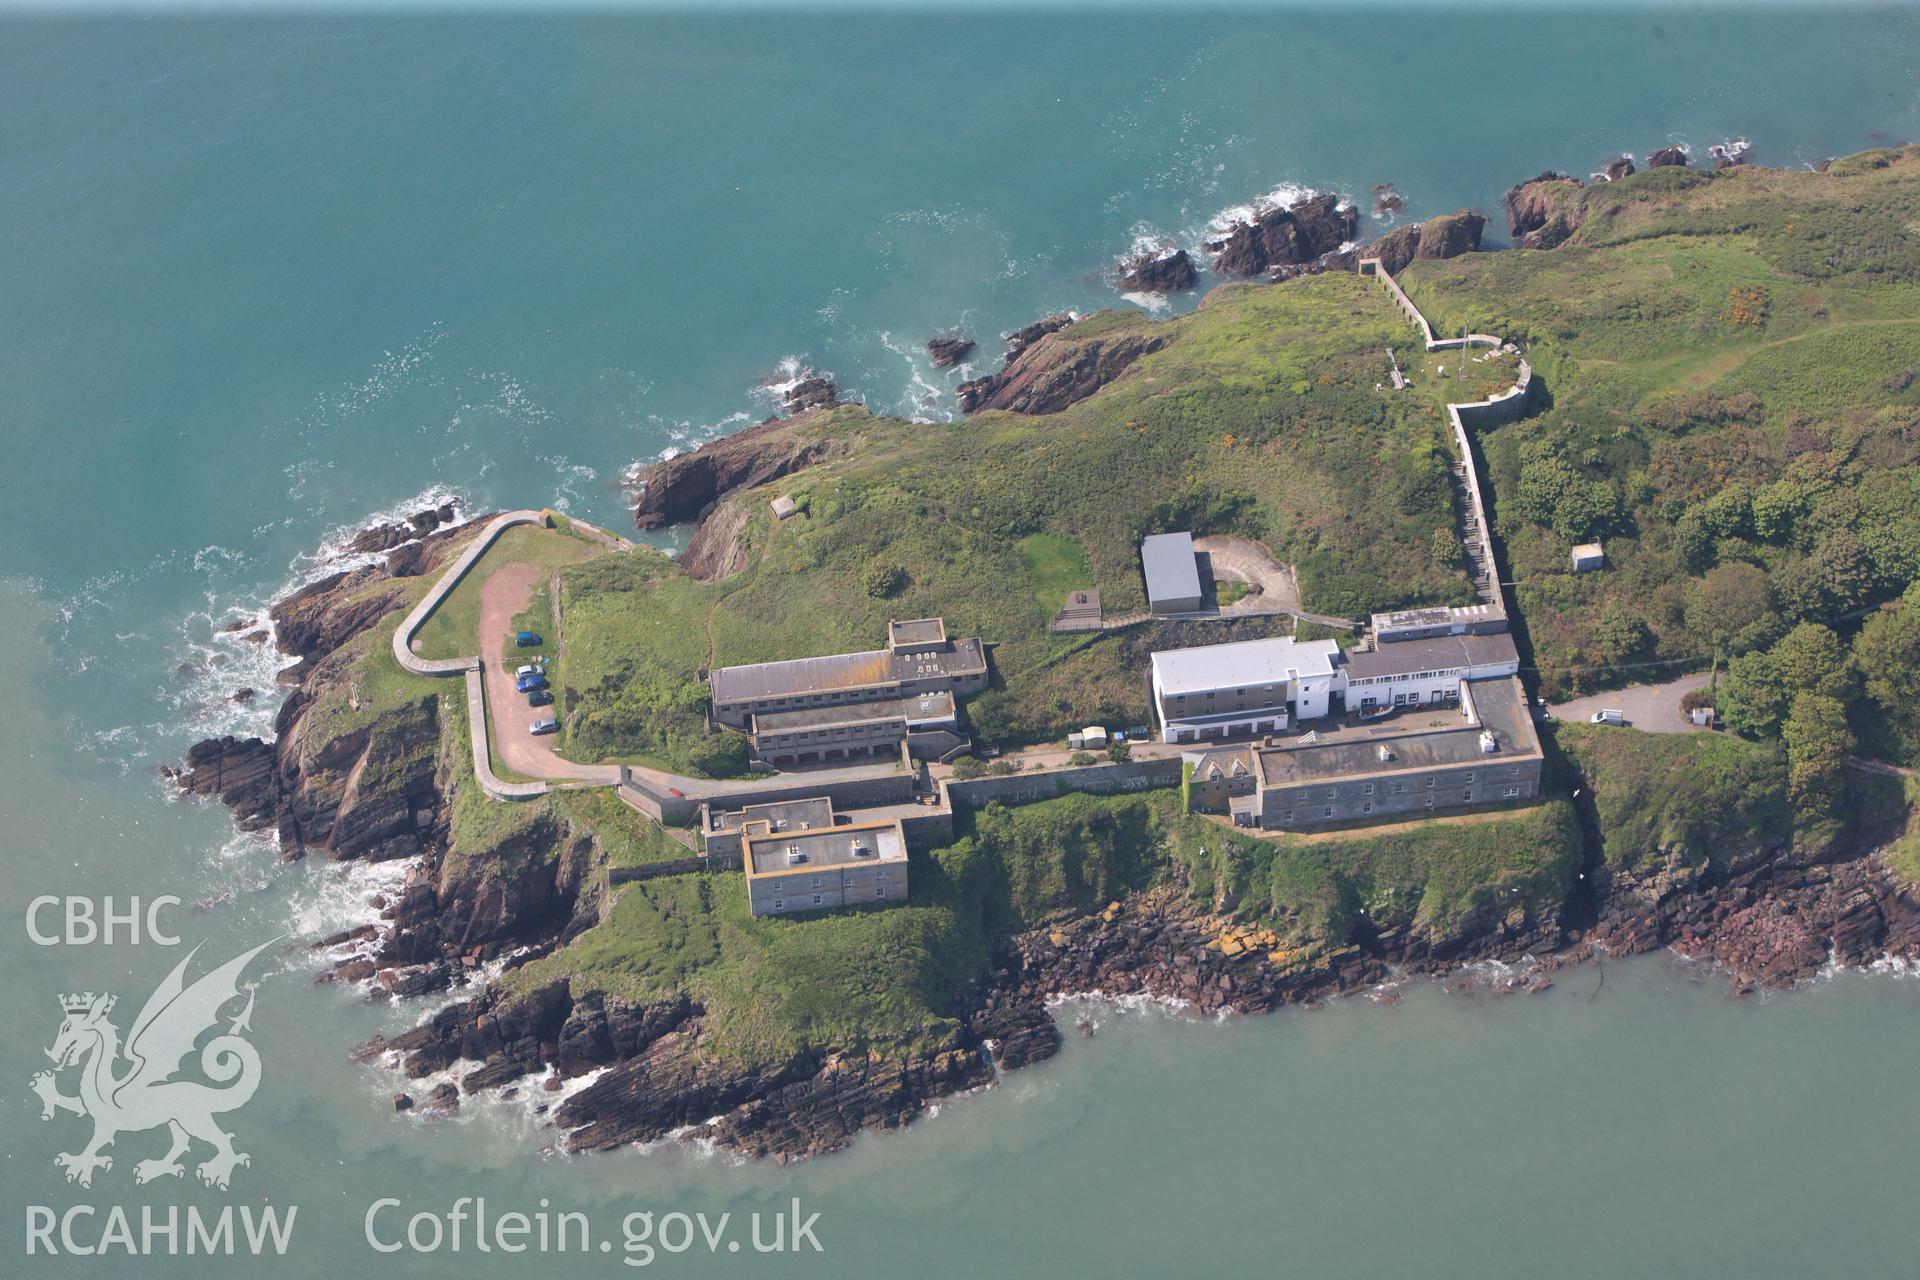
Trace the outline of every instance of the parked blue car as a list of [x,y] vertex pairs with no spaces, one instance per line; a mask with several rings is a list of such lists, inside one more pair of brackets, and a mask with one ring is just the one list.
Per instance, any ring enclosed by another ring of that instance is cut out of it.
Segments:
[[528,693],[547,687],[547,681],[543,675],[536,673],[519,677],[516,681],[516,690],[522,693]]
[[515,640],[516,646],[522,648],[536,647],[543,643],[542,637],[537,633],[529,631],[521,631],[516,633]]
[[550,689],[536,689],[528,694],[528,704],[532,707],[537,707],[551,705],[554,701],[554,695]]

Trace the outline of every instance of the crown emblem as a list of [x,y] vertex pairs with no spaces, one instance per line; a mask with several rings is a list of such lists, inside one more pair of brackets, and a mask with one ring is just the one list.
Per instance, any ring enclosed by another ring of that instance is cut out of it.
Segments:
[[[68,1014],[89,1012],[97,998],[95,993],[89,992],[61,996],[61,1006]],[[105,997],[105,1002],[101,1010],[103,1014],[111,1011],[118,998],[110,995]]]

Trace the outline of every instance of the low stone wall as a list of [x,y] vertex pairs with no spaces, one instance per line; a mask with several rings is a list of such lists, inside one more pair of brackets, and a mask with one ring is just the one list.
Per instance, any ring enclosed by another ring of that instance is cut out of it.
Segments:
[[1143,760],[963,780],[947,780],[942,788],[950,808],[977,809],[993,803],[1013,805],[1051,799],[1076,791],[1097,794],[1112,794],[1179,786],[1182,774],[1182,763],[1178,755]]
[[479,664],[478,656],[448,659],[424,659],[412,653],[411,644],[419,629],[485,553],[508,528],[526,524],[545,525],[548,519],[542,511],[520,510],[496,516],[408,614],[394,634],[391,646],[396,660],[403,669],[422,675],[457,674]]
[[692,873],[709,869],[740,870],[743,865],[738,851],[730,855],[699,856],[694,854],[683,858],[633,866],[608,868],[608,883],[613,886],[665,876]]
[[[1465,465],[1465,477],[1471,496],[1473,531],[1488,559],[1488,576],[1495,600],[1505,607],[1504,594],[1497,585],[1497,568],[1493,562],[1493,543],[1478,471],[1467,429],[1500,426],[1517,420],[1526,415],[1534,385],[1530,363],[1522,357],[1514,384],[1502,393],[1481,401],[1446,404],[1456,446]],[[1429,322],[1378,258],[1361,260],[1357,268],[1364,275],[1371,267],[1371,273],[1384,284],[1395,301],[1420,332],[1426,350],[1461,349],[1473,346],[1501,347],[1504,341],[1495,335],[1469,334],[1464,337],[1436,340]]]
[[498,777],[491,768],[490,751],[488,743],[483,671],[477,662],[465,671],[465,691],[470,728],[470,746],[475,777],[484,791],[493,798],[506,801],[524,800],[546,794],[550,788],[547,782],[508,782]]

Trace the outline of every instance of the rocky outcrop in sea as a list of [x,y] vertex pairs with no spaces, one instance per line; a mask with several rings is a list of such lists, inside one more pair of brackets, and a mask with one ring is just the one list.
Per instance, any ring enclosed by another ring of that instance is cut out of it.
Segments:
[[1206,243],[1205,248],[1212,257],[1212,270],[1224,276],[1244,278],[1271,276],[1285,268],[1304,266],[1335,252],[1355,237],[1359,217],[1353,206],[1331,194],[1307,194],[1289,203],[1257,203]]
[[974,351],[976,343],[971,339],[955,333],[932,338],[926,345],[931,363],[938,368],[948,368],[959,364]]
[[1124,291],[1162,294],[1191,290],[1197,285],[1199,274],[1191,256],[1185,248],[1174,246],[1155,246],[1130,255],[1118,264],[1115,274],[1116,286]]

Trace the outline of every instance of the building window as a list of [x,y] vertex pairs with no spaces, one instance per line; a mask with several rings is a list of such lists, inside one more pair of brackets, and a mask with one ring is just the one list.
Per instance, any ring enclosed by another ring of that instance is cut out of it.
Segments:
[[1470,803],[1473,799],[1473,791],[1469,788],[1462,791],[1462,803]]
[[817,876],[811,877],[811,888],[820,888],[823,882],[821,877]]
[[1375,784],[1371,783],[1364,784],[1364,794],[1371,795],[1375,793]]
[[1373,810],[1373,806],[1370,801],[1362,805],[1362,814],[1370,814]]
[[1283,810],[1282,819],[1282,823],[1292,823],[1294,819],[1294,811],[1290,809]]
[[885,899],[888,895],[888,890],[886,884],[876,884],[874,895],[876,899]]
[[784,903],[782,899],[776,898],[772,904],[772,910],[777,912],[784,909]]
[[1521,790],[1516,786],[1509,786],[1504,789],[1504,795],[1508,798],[1514,798],[1519,796]]
[[1329,805],[1324,808],[1324,816],[1330,818],[1334,816],[1334,807]]
[[1404,782],[1395,782],[1392,788],[1393,794],[1403,794],[1406,788]]
[[1476,775],[1474,771],[1469,771],[1465,774],[1464,781],[1468,783],[1473,783],[1476,779]]
[[1431,809],[1435,807],[1435,797],[1432,795],[1426,795],[1424,803],[1426,808]]
[[1337,788],[1330,787],[1326,789],[1325,796],[1329,800],[1337,798]]
[[1424,779],[1424,786],[1428,789],[1433,789],[1435,786],[1435,780],[1433,776],[1429,776]]
[[823,896],[817,893],[812,895],[812,904],[817,906],[822,904],[823,900]]

